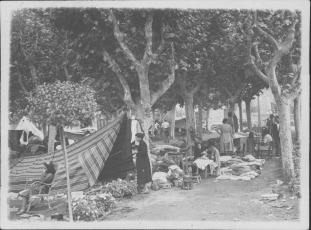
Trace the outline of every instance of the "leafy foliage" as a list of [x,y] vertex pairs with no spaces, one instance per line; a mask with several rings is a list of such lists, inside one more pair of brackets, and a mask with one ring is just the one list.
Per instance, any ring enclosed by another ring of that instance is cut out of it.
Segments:
[[114,198],[111,194],[107,193],[99,193],[101,194],[93,195],[86,195],[82,198],[78,198],[74,199],[72,204],[73,208],[73,220],[76,221],[95,221],[100,219],[105,216],[107,212],[109,212],[112,208],[116,206],[116,203]]
[[44,123],[55,125],[71,126],[74,120],[78,120],[82,122],[94,116],[97,106],[94,97],[95,92],[91,88],[87,86],[83,86],[77,83],[67,82],[62,82],[58,81],[49,85],[45,83],[36,87],[36,88],[31,94],[28,98],[29,104],[28,113],[29,111],[29,118],[35,122]]
[[125,180],[119,179],[118,180],[114,180],[111,182],[104,185],[102,189],[102,192],[106,193],[110,193],[115,198],[120,198],[129,197],[131,198],[137,194],[137,184],[133,182],[129,182]]

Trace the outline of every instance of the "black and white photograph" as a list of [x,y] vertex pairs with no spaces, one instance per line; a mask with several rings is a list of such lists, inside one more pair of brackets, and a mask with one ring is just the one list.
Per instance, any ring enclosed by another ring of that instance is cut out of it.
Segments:
[[1,229],[309,229],[309,207],[310,75],[309,71],[310,31],[310,2],[303,0],[257,0],[135,1],[1,1]]

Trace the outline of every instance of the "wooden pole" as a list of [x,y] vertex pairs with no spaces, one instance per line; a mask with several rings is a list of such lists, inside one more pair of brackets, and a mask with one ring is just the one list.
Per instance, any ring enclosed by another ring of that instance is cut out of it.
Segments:
[[59,129],[60,129],[60,134],[62,149],[64,153],[65,164],[67,180],[67,193],[68,201],[69,217],[69,221],[72,222],[73,222],[72,205],[71,195],[70,186],[70,180],[69,176],[68,161],[67,157],[66,144],[65,140],[64,129],[62,125]]
[[258,100],[258,127],[261,128],[261,116],[260,109],[260,105],[259,94],[257,98]]

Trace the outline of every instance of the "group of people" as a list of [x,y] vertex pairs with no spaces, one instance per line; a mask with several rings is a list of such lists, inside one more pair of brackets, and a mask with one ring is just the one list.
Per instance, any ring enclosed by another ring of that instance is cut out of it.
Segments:
[[[220,174],[220,154],[218,150],[215,146],[215,142],[209,139],[207,149],[203,148],[201,143],[197,143],[194,150],[194,157],[193,159],[194,161],[199,158],[203,157],[208,158],[208,159],[214,161],[208,165],[209,166],[211,175],[219,176]],[[197,169],[199,172],[199,169],[194,165],[192,165],[192,171]]]
[[[281,153],[280,145],[279,128],[279,117],[272,114],[271,114],[269,118],[267,120],[266,127],[262,127],[262,142],[265,143],[269,143],[273,141],[274,143],[276,156],[279,156]],[[254,132],[250,131],[248,139],[247,137],[247,146],[246,151],[250,153],[254,153],[256,149],[256,143],[257,143],[255,139]]]
[[160,124],[158,123],[160,122],[156,122],[154,126],[155,128],[155,134],[158,134],[163,133],[164,139],[164,143],[169,143],[170,128],[170,124],[167,120],[163,120],[165,121]]

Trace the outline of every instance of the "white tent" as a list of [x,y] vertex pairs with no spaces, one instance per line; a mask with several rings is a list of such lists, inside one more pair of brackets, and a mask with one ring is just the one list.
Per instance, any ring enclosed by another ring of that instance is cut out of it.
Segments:
[[29,132],[31,131],[34,135],[38,136],[42,141],[44,138],[43,132],[41,131],[32,123],[30,121],[27,117],[23,116],[23,117],[20,121],[15,130],[22,130],[26,132],[28,137]]

